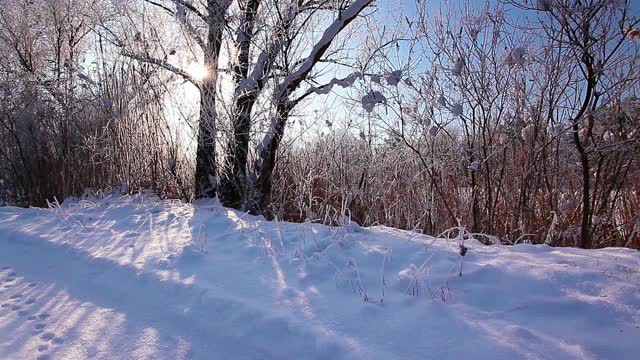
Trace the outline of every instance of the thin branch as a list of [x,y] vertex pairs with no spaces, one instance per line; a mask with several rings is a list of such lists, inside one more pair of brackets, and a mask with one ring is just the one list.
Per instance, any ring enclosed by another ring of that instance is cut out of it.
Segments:
[[165,60],[163,60],[140,54],[136,54],[122,49],[121,53],[122,55],[136,60],[142,62],[159,66],[175,74],[181,76],[185,80],[191,83],[200,88],[200,82],[195,79],[186,71],[174,66],[170,64]]

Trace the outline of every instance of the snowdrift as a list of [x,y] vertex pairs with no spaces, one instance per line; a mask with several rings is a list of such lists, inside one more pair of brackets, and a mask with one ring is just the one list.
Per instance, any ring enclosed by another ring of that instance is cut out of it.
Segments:
[[[0,208],[0,359],[483,359],[636,359],[640,351],[640,252],[628,249],[585,250],[534,245],[486,246],[474,240],[441,239],[383,227],[361,228],[353,223],[340,227],[272,222],[221,207],[213,201],[190,204],[156,199],[152,194],[144,193],[133,196],[103,196],[95,199],[71,200],[47,209]],[[462,257],[460,244],[469,250]]]

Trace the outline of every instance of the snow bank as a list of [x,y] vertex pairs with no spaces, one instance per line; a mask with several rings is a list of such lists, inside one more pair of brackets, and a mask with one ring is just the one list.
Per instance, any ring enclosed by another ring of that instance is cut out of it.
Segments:
[[0,208],[0,359],[147,359],[327,359],[519,359],[633,359],[640,352],[640,252],[614,248],[591,251],[530,245],[485,246],[474,240],[464,242],[468,252],[462,258],[458,242],[388,228],[330,227],[310,223],[298,224],[272,222],[223,208],[213,201],[191,205],[173,201],[161,201],[149,194],[68,202],[51,210]]

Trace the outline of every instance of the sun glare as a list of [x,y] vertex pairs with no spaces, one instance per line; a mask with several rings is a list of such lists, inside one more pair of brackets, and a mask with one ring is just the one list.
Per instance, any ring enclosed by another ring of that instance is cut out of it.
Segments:
[[199,63],[193,63],[189,64],[187,68],[187,72],[196,80],[200,81],[207,77],[209,74],[209,70],[203,65]]

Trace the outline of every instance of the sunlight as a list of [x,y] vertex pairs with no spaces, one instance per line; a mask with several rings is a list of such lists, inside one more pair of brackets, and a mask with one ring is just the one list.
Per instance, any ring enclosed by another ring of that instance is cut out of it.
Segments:
[[198,81],[202,81],[204,79],[209,75],[209,71],[208,69],[205,65],[195,62],[191,62],[188,66],[186,70],[194,79]]

